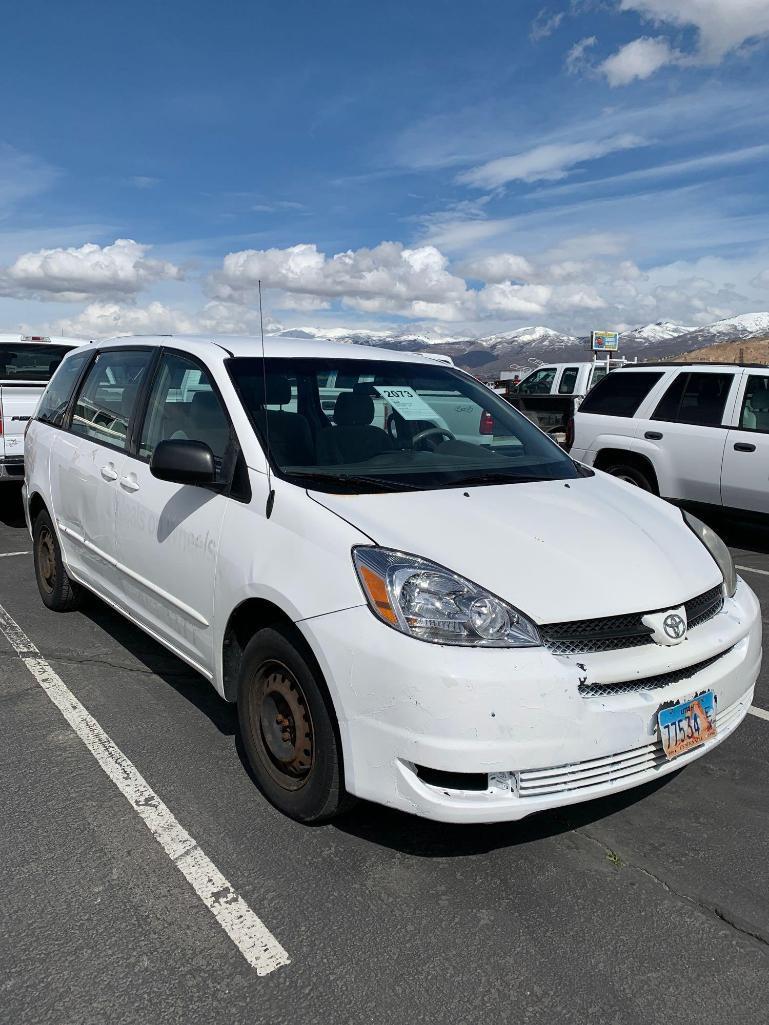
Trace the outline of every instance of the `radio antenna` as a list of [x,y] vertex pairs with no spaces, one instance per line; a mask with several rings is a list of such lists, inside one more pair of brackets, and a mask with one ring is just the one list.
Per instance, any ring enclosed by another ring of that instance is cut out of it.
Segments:
[[268,496],[266,506],[266,515],[267,519],[271,518],[275,497],[275,493],[272,486],[271,465],[271,455],[269,435],[269,414],[267,408],[267,376],[264,333],[261,280],[259,278],[258,283],[259,310],[262,359],[263,383],[263,407],[265,430],[265,437],[267,468]]

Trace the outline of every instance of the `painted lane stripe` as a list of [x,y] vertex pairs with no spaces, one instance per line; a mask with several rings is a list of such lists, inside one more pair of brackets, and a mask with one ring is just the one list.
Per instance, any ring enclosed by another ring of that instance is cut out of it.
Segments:
[[763,709],[756,706],[750,706],[749,712],[753,715],[766,720],[769,721],[769,711]]
[[27,668],[146,826],[257,974],[265,975],[290,962],[288,954],[253,911],[201,849],[128,759],[67,687],[55,671],[41,656],[39,650],[0,604],[0,629]]
[[26,551],[21,551],[23,552],[18,552],[0,553],[0,558],[10,557],[17,556],[25,556],[31,554],[30,552]]
[[740,565],[736,565],[735,568],[742,571],[746,571],[763,575],[769,576],[769,571],[757,568]]

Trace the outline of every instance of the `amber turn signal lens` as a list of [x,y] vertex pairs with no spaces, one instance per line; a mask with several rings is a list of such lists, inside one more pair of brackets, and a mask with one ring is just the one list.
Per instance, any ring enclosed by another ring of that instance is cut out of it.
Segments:
[[360,566],[360,574],[371,606],[384,621],[393,625],[397,624],[397,617],[389,601],[387,590],[384,579],[367,566]]

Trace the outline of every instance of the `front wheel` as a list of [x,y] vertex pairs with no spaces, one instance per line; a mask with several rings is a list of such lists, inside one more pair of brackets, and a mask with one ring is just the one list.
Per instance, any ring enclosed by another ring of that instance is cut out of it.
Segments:
[[340,813],[351,802],[344,789],[341,750],[334,724],[334,714],[323,682],[311,656],[303,650],[301,639],[278,627],[261,629],[247,645],[243,655],[238,694],[238,714],[241,740],[258,787],[271,803],[291,818],[307,823],[328,820]]
[[68,575],[64,566],[59,543],[50,517],[47,511],[41,511],[35,519],[33,527],[33,555],[36,580],[41,598],[46,607],[54,611],[61,612],[72,611],[80,606],[82,599],[82,590]]
[[656,494],[657,490],[654,483],[647,474],[635,466],[624,464],[616,464],[606,468],[607,472],[652,494]]

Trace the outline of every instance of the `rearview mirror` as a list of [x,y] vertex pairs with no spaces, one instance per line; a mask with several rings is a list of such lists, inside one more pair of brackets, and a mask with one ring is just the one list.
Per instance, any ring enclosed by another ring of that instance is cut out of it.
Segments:
[[156,478],[175,483],[190,485],[202,485],[215,483],[216,471],[213,453],[208,445],[200,441],[180,440],[166,440],[160,442],[155,449],[150,462],[150,471]]

